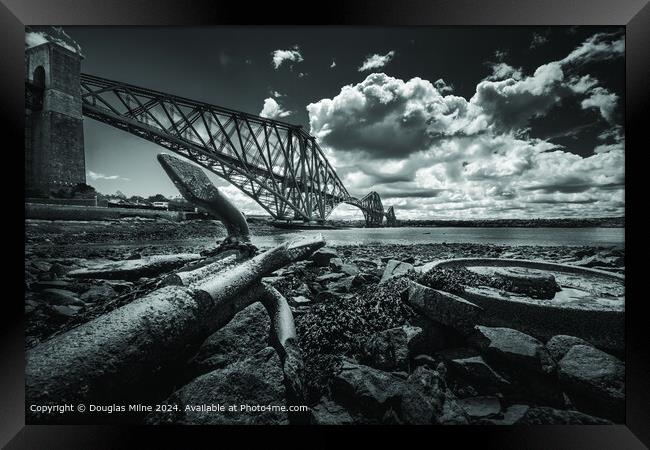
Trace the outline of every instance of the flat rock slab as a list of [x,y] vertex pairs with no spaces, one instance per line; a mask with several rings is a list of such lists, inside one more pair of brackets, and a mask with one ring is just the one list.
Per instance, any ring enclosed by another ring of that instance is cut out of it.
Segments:
[[465,377],[481,385],[500,387],[511,384],[486,363],[482,356],[469,349],[457,349],[455,350],[438,352],[445,360],[451,369],[460,375]]
[[617,358],[591,346],[583,345],[572,346],[558,364],[558,376],[561,383],[571,390],[590,397],[605,408],[611,407],[617,409],[624,409],[625,397],[625,364]]
[[105,263],[91,266],[86,268],[74,270],[67,273],[67,277],[80,278],[116,279],[127,280],[136,280],[142,277],[153,277],[165,272],[178,268],[189,262],[202,259],[202,256],[198,254],[184,253],[185,254],[165,255],[159,255],[146,257],[136,260],[129,260]]
[[464,334],[470,333],[479,320],[482,312],[482,308],[456,295],[430,288],[409,280],[409,285],[407,293],[407,302],[428,318],[436,322],[450,327]]
[[330,263],[330,261],[336,258],[339,258],[337,253],[333,248],[323,247],[312,254],[310,259],[316,266],[321,267],[327,267]]
[[409,263],[396,260],[389,260],[383,273],[380,283],[383,283],[390,279],[401,275],[405,275],[408,271],[413,269],[413,265]]
[[501,403],[497,397],[489,396],[484,396],[480,397],[474,397],[461,399],[457,400],[458,404],[463,408],[470,418],[477,419],[501,417]]
[[471,342],[481,351],[486,353],[487,356],[527,368],[538,372],[547,374],[553,372],[555,365],[550,355],[542,343],[533,337],[514,329],[507,328],[479,326],[475,328],[476,332],[471,338]]

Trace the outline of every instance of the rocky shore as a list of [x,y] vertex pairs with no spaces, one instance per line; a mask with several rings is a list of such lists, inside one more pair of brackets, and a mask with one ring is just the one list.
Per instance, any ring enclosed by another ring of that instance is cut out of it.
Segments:
[[[513,328],[483,326],[474,319],[472,307],[459,301],[436,300],[436,308],[423,310],[431,295],[414,268],[435,260],[459,257],[484,257],[545,260],[624,273],[624,250],[592,247],[503,246],[468,244],[378,245],[325,247],[308,259],[283,268],[263,280],[288,298],[295,320],[304,365],[300,377],[304,382],[302,399],[290,398],[276,352],[270,346],[269,317],[259,302],[238,313],[226,326],[209,337],[179,373],[176,381],[151,396],[175,405],[219,404],[300,404],[309,406],[309,411],[226,414],[211,414],[196,408],[137,417],[139,422],[160,423],[466,424],[586,424],[619,422],[623,420],[625,362],[582,339],[562,334],[543,341]],[[182,258],[160,260],[154,271],[141,272],[137,263],[157,254],[196,254],[226,234],[212,221],[176,222],[124,219],[104,224],[35,221],[27,224],[25,274],[26,348],[127,303],[155,289],[169,272],[185,264]],[[133,260],[134,271],[117,279],[78,278],[73,275],[98,263]],[[274,232],[257,224],[251,231],[258,235]]]

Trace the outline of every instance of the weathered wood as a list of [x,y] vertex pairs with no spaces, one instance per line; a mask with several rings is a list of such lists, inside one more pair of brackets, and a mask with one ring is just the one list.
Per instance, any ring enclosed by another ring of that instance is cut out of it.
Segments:
[[229,240],[249,241],[249,228],[245,217],[240,210],[225,197],[212,183],[200,168],[169,154],[158,154],[157,159],[184,198],[191,203],[205,209],[220,220],[227,229]]
[[[266,296],[268,291],[260,282],[262,277],[292,262],[309,257],[311,253],[325,244],[321,237],[282,244],[226,271],[216,273],[212,278],[200,284],[199,289],[177,286],[166,286],[91,321],[42,343],[26,353],[26,404],[73,404],[94,402],[108,404],[123,401],[136,401],[141,398],[146,380],[157,372],[192,353],[207,337],[226,323],[242,308]],[[28,409],[29,418],[36,420],[57,420],[51,416],[41,417]],[[283,340],[292,333],[282,331]]]
[[[272,344],[279,354],[285,379],[285,386],[287,390],[289,404],[303,404],[305,396],[305,374],[302,354],[297,342],[297,335],[292,312],[286,299],[278,290],[267,284],[261,300],[271,318],[271,334]],[[302,420],[294,418],[294,420]]]
[[236,251],[227,251],[215,257],[204,260],[192,267],[169,275],[161,282],[161,286],[173,285],[180,286],[191,286],[198,283],[219,272],[242,261],[243,257],[241,253]]
[[222,273],[217,277],[213,277],[196,286],[197,291],[202,292],[214,301],[217,305],[236,295],[253,281],[293,262],[306,258],[319,248],[325,245],[321,234],[312,237],[308,237],[285,243],[256,256],[233,269]]
[[145,257],[134,260],[116,261],[93,265],[86,268],[78,269],[68,272],[66,275],[73,278],[87,278],[110,279],[135,280],[142,277],[153,277],[180,267],[190,262],[199,260],[203,258],[200,254],[185,253],[184,254],[164,255],[157,255]]

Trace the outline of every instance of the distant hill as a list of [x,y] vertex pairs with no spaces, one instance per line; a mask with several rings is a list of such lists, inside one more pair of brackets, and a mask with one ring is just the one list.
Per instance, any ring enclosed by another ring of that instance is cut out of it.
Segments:
[[539,218],[535,219],[506,219],[462,220],[399,220],[401,226],[424,227],[518,227],[536,228],[543,227],[568,228],[607,227],[625,227],[625,222],[624,217],[609,217],[605,218],[559,218],[543,219]]

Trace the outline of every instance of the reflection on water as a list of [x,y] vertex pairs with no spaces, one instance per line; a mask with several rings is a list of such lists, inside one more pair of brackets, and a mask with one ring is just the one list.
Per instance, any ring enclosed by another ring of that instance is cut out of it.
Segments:
[[277,234],[253,237],[253,244],[263,247],[275,245],[296,237],[296,232],[305,235],[321,233],[329,246],[379,243],[386,244],[466,243],[510,245],[569,246],[583,246],[624,247],[624,228],[469,228],[447,227],[404,227],[402,228],[351,228],[331,230],[297,230],[293,231],[279,230]]

